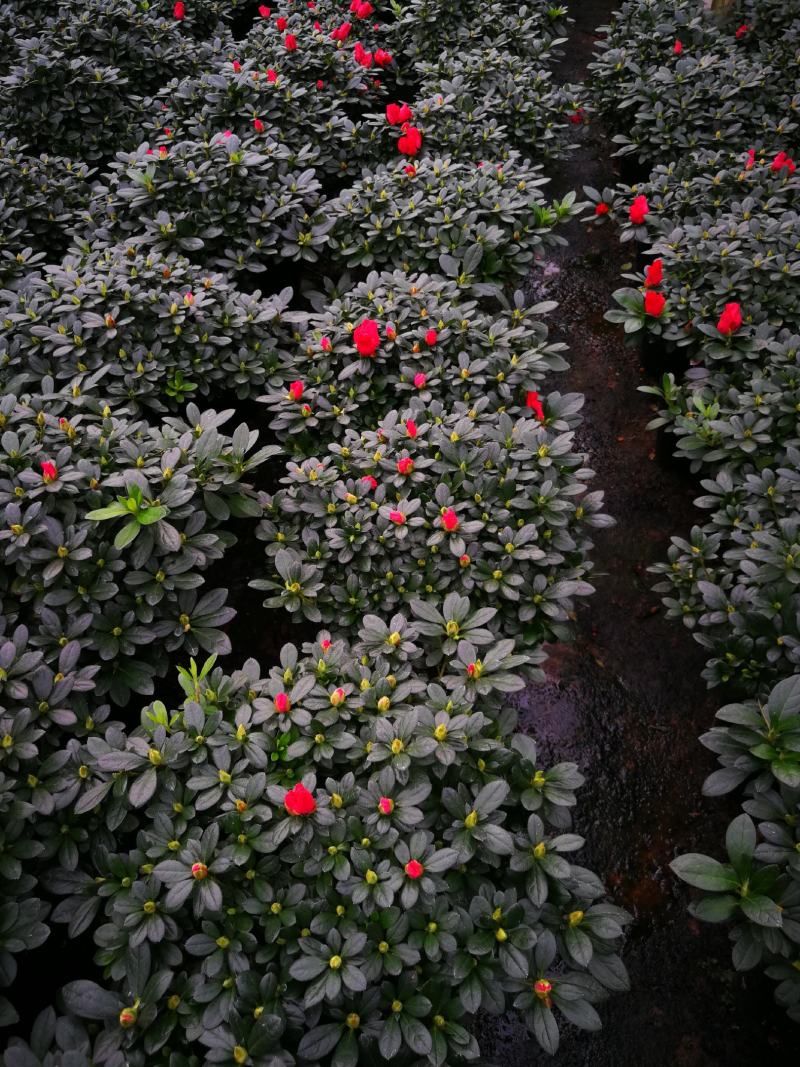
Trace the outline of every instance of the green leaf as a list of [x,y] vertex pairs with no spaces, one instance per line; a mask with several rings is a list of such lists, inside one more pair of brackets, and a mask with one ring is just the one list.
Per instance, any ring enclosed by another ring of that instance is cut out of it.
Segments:
[[713,923],[724,922],[731,918],[739,904],[739,898],[729,894],[719,896],[707,897],[691,905],[690,910],[700,920]]
[[86,518],[95,521],[102,521],[128,515],[128,510],[122,503],[115,503],[108,506],[98,509],[93,510],[86,514]]
[[732,821],[726,830],[726,849],[731,861],[741,880],[745,877],[750,868],[756,844],[756,832],[755,825],[749,815],[743,813]]
[[724,892],[736,888],[740,882],[732,868],[710,857],[699,854],[686,854],[676,858],[670,865],[673,872],[684,881],[697,888],[711,891]]
[[754,895],[749,897],[743,896],[740,902],[741,909],[748,919],[760,926],[771,927],[781,927],[783,923],[782,913],[777,904],[771,898],[761,895]]
[[140,524],[134,519],[120,529],[115,538],[114,545],[117,549],[122,549],[131,543],[137,536],[140,530]]

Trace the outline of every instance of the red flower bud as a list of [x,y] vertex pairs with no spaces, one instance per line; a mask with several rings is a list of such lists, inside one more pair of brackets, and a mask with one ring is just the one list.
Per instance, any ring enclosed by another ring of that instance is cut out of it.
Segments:
[[751,148],[748,151],[747,159],[745,165],[745,169],[748,170],[753,169],[755,162],[756,150]]
[[280,15],[276,20],[276,25],[279,32],[283,32],[286,30],[288,23],[286,18]]
[[284,807],[288,814],[294,816],[306,816],[312,814],[316,809],[317,805],[313,796],[302,783],[297,783],[293,788],[286,793],[284,800]]
[[420,150],[422,143],[422,135],[420,130],[414,126],[403,126],[404,132],[397,142],[398,149],[402,154],[410,156],[415,156]]
[[414,461],[409,457],[402,457],[397,464],[397,469],[400,474],[405,476],[413,472],[414,468]]
[[416,439],[418,431],[415,421],[410,419],[405,421],[405,425],[406,431],[409,437]]
[[448,508],[443,513],[441,517],[441,523],[445,531],[453,533],[459,526],[459,520],[457,514],[452,508]]
[[462,568],[469,566],[471,562],[471,557],[467,554],[462,554],[459,558],[459,563]]
[[629,209],[629,216],[631,221],[636,225],[640,225],[644,224],[645,217],[649,212],[649,206],[646,198],[643,194],[635,198]]
[[438,338],[438,332],[434,329],[429,329],[425,335],[425,341],[427,345],[431,347],[437,344]]
[[683,46],[680,40],[676,40],[674,44],[673,51],[674,55],[681,55],[683,48]]
[[124,1029],[129,1029],[136,1025],[138,1015],[135,1009],[131,1008],[125,1008],[120,1011],[118,1019],[120,1026]]
[[233,71],[237,73],[241,71],[241,65],[239,61],[233,60],[232,65]]
[[332,350],[332,344],[330,338],[326,336],[322,336],[320,343],[321,349],[327,352]]
[[796,167],[794,162],[785,152],[781,151],[774,159],[770,167],[771,172],[779,172],[784,168],[788,170],[790,176],[795,173]]
[[278,77],[277,72],[273,69],[269,68],[266,73],[267,81],[270,83],[275,83]]
[[284,40],[284,44],[287,50],[292,51],[297,50],[297,40],[295,35],[291,34],[287,34]]
[[377,49],[374,53],[374,59],[376,64],[381,67],[384,68],[390,65],[393,60],[392,55],[388,52],[382,49]]
[[253,125],[256,132],[260,133],[264,132],[265,126],[262,120],[256,117],[253,121]]
[[269,18],[271,13],[269,7],[265,5],[260,5],[258,9],[259,15],[263,18]]
[[545,416],[543,406],[539,396],[538,391],[528,391],[526,397],[526,407],[530,409],[535,415],[539,421],[544,421]]
[[360,19],[368,18],[370,15],[374,13],[374,8],[370,2],[360,2],[355,10],[356,17]]
[[291,383],[289,387],[289,394],[292,400],[297,401],[301,400],[304,390],[304,383],[300,380],[296,380]]
[[280,692],[275,696],[274,701],[275,708],[278,713],[285,713],[289,711],[291,707],[291,703],[288,695],[284,692]]
[[397,525],[404,525],[406,521],[406,517],[404,513],[400,511],[393,510],[389,512],[389,518],[391,522]]
[[321,642],[321,646],[324,652],[325,651],[329,650],[332,642],[328,639],[323,639]]
[[415,177],[417,172],[415,166],[411,164],[404,166],[404,171],[407,175],[411,177]]
[[331,32],[330,37],[336,41],[343,41],[347,39],[352,29],[352,24],[349,22],[343,22]]
[[596,205],[595,210],[595,215],[601,217],[609,213],[610,207],[607,203],[601,202]]
[[380,812],[384,815],[390,815],[394,809],[394,802],[390,797],[382,796],[379,800],[378,805]]
[[415,880],[421,877],[424,872],[424,867],[418,860],[412,859],[406,864],[404,869],[407,876],[412,879]]
[[750,28],[747,24],[741,24],[735,32],[736,39],[740,39],[745,36],[748,32]]
[[185,5],[181,0],[177,0],[173,8],[173,17],[177,20],[183,20],[185,17]]
[[377,480],[371,475],[364,475],[361,480],[364,482],[368,483],[371,490],[375,490],[377,488],[378,484]]
[[192,865],[191,870],[191,874],[194,879],[200,881],[205,879],[208,875],[208,868],[206,864],[201,862],[197,862]]
[[743,321],[740,304],[736,303],[727,303],[717,325],[718,331],[724,336],[730,336],[734,333],[741,327]]
[[43,480],[46,484],[57,479],[58,473],[56,465],[49,461],[45,461],[41,463],[42,475]]
[[414,377],[414,385],[417,389],[421,389],[425,387],[426,383],[426,375],[422,372],[418,372]]
[[534,989],[536,996],[542,999],[546,998],[552,990],[552,985],[547,979],[539,979],[534,984]]
[[359,354],[365,357],[370,357],[374,355],[378,348],[380,343],[380,337],[378,324],[375,320],[365,319],[353,332],[353,337],[354,343]]
[[322,79],[318,79],[316,83],[316,87],[319,91],[320,90],[324,88],[324,83]]

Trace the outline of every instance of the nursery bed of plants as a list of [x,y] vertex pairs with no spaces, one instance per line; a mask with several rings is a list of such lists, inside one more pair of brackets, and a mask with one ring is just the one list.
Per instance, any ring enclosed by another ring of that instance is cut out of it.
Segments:
[[[706,682],[726,686],[732,700],[703,741],[721,760],[706,793],[741,792],[744,811],[727,830],[728,863],[693,853],[674,859],[675,875],[712,894],[691,904],[697,918],[732,922],[736,968],[766,968],[779,1005],[800,1022],[800,873],[797,831],[800,773],[795,487],[798,230],[795,210],[800,19],[790,0],[740,4],[722,20],[690,2],[625,4],[602,31],[587,84],[568,82],[572,19],[562,6],[446,0],[289,2],[64,0],[50,7],[19,0],[0,5],[0,552],[0,1024],[4,1066],[436,1064],[558,1053],[562,1033],[594,1063],[590,1035],[629,995],[623,940],[639,901],[577,828],[598,825],[581,749],[555,743],[538,715],[569,642],[591,617],[595,532],[614,525],[592,471],[594,446],[546,272],[576,233],[617,232],[642,247],[608,316],[662,368],[656,422],[702,481],[711,521],[676,539],[655,586],[707,651]],[[619,130],[608,149],[637,159],[643,181],[585,188],[570,171],[587,126]]]

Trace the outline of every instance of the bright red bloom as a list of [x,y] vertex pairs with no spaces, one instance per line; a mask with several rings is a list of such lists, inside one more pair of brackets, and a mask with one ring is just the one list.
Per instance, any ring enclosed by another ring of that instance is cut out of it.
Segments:
[[262,120],[256,117],[253,121],[254,128],[257,133],[261,133],[264,132],[265,126]]
[[322,28],[320,23],[318,22],[320,21],[315,21],[313,25],[315,30],[320,32]]
[[383,815],[390,815],[394,809],[394,802],[391,797],[381,796],[378,803],[378,808]]
[[575,112],[574,112],[569,115],[569,119],[570,123],[575,124],[581,124],[585,116],[585,110],[582,108],[577,108]]
[[173,8],[173,17],[177,20],[183,20],[185,16],[185,5],[181,0],[177,0]]
[[57,479],[58,473],[56,465],[49,461],[45,461],[41,463],[42,475],[43,480],[47,483],[51,482]]
[[320,345],[323,351],[330,351],[332,348],[332,344],[330,338],[326,336],[323,336],[320,341]]
[[374,476],[370,475],[364,475],[361,480],[369,485],[372,490],[376,490],[378,483]]
[[362,0],[351,0],[349,10],[351,13],[355,13],[359,6]]
[[352,29],[352,24],[348,22],[343,22],[330,33],[330,38],[336,41],[345,41]]
[[386,113],[387,121],[392,125],[399,125],[411,121],[413,114],[412,110],[407,103],[401,105],[393,104],[388,104],[386,108]]
[[735,32],[735,38],[740,39],[745,36],[748,32],[750,28],[747,24],[741,24]]
[[267,81],[274,84],[277,80],[278,76],[276,71],[272,69],[268,69],[266,73]]
[[435,346],[438,340],[438,332],[434,329],[429,329],[426,333],[425,337],[425,341],[428,346]]
[[534,984],[534,990],[537,996],[541,999],[546,998],[552,990],[552,985],[547,979],[539,979]]
[[280,713],[287,713],[291,708],[291,703],[288,695],[284,692],[279,692],[274,699],[276,711]]
[[284,40],[284,43],[287,50],[292,51],[297,50],[297,40],[294,34],[287,34]]
[[781,151],[776,156],[770,166],[771,172],[779,172],[784,168],[788,170],[790,176],[795,172],[796,166],[794,162],[785,152]]
[[332,643],[330,639],[323,639],[321,642],[322,651],[326,651],[330,649]]
[[382,49],[377,49],[374,53],[374,59],[376,64],[381,67],[384,68],[390,65],[393,61],[392,55],[388,52]]
[[528,391],[526,398],[526,407],[530,409],[536,416],[539,421],[544,421],[545,416],[543,406],[539,396],[538,391]]
[[457,514],[452,508],[448,508],[443,513],[441,517],[441,523],[445,531],[452,533],[459,528],[459,520]]
[[398,461],[397,466],[398,473],[405,476],[413,472],[414,468],[414,461],[409,457],[403,457]]
[[646,216],[649,212],[649,206],[645,195],[639,195],[634,200],[629,209],[629,216],[631,221],[636,225],[643,225]]
[[414,385],[417,389],[421,389],[425,387],[426,383],[426,376],[423,372],[418,372],[414,377]]
[[718,331],[724,336],[730,336],[734,333],[741,327],[743,321],[740,304],[734,302],[726,304],[722,314],[717,324]]
[[747,160],[745,165],[745,169],[748,170],[753,169],[755,162],[756,150],[752,148],[748,150]]
[[362,19],[368,18],[372,14],[374,13],[374,8],[371,3],[365,2],[360,2],[354,11],[357,18]]
[[319,79],[316,83],[316,87],[319,91],[320,90],[324,88],[324,84],[323,80]]
[[237,73],[241,71],[241,65],[239,61],[233,60],[232,64],[233,71]]
[[276,25],[279,32],[283,32],[286,30],[288,23],[286,17],[279,16],[276,20]]
[[397,525],[404,525],[406,521],[406,517],[404,513],[400,511],[393,510],[389,512],[389,518],[391,522]]
[[595,216],[603,216],[609,213],[610,208],[608,204],[604,202],[601,202],[596,205],[595,210]]
[[647,268],[645,275],[645,287],[654,287],[660,285],[663,279],[663,262],[660,258],[653,261]]
[[353,330],[353,340],[357,350],[361,356],[368,357],[373,357],[378,348],[380,343],[380,336],[378,324],[375,320],[365,319]]
[[407,175],[411,177],[415,177],[417,172],[415,166],[411,164],[404,167],[404,171]]
[[313,796],[302,783],[297,783],[293,788],[286,793],[284,800],[284,807],[288,814],[294,816],[306,816],[312,814],[316,809],[317,805]]
[[373,58],[373,54],[366,51],[360,42],[357,42],[354,48],[354,58],[357,63],[367,69],[368,69],[372,66]]
[[416,424],[413,420],[410,419],[405,421],[405,426],[408,436],[412,438],[416,438],[418,432]]
[[676,40],[673,49],[673,53],[676,55],[680,55],[683,50],[683,46],[681,40]]
[[270,8],[265,5],[260,5],[258,9],[259,15],[264,18],[270,18]]
[[422,143],[422,136],[421,132],[417,127],[405,125],[403,127],[403,136],[400,137],[397,143],[398,150],[404,155],[415,156],[420,150]]
[[653,290],[649,290],[645,293],[644,302],[644,308],[645,314],[657,318],[661,316],[664,310],[666,303],[666,298],[660,293]]
[[424,872],[424,867],[418,860],[412,859],[406,864],[404,869],[407,876],[412,879],[415,880],[421,877]]
[[300,380],[296,380],[291,383],[289,387],[289,394],[292,400],[298,401],[302,398],[304,390],[304,383]]

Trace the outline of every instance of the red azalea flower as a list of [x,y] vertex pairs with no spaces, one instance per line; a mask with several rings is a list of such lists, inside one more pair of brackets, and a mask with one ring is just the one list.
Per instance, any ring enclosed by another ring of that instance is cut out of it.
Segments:
[[372,66],[373,58],[373,54],[364,49],[360,42],[357,42],[354,48],[354,58],[356,62],[364,68],[368,69]]
[[398,150],[404,155],[415,156],[420,150],[422,143],[422,136],[421,132],[417,127],[405,125],[403,127],[403,136],[400,137],[397,143]]
[[783,150],[776,155],[770,167],[771,172],[778,172],[785,168],[788,170],[790,176],[796,171],[796,164]]
[[201,862],[197,862],[192,865],[191,870],[192,877],[197,880],[204,880],[208,875],[208,868],[206,864]]
[[435,346],[438,340],[438,332],[434,329],[429,329],[426,333],[425,337],[425,341],[428,346]]
[[355,10],[356,17],[360,19],[368,18],[370,15],[374,13],[374,7],[369,2],[360,2]]
[[288,695],[284,692],[279,692],[274,699],[275,708],[278,713],[285,713],[291,710],[291,703]]
[[413,439],[417,437],[418,432],[416,423],[413,420],[409,419],[405,421],[405,426],[408,436]]
[[346,694],[344,688],[338,687],[330,695],[330,704],[334,707],[339,707],[346,701]]
[[289,394],[292,400],[298,401],[302,398],[304,390],[304,383],[300,380],[296,380],[291,383],[289,387]]
[[364,475],[361,480],[369,485],[370,489],[374,491],[377,487],[378,483],[374,476],[370,475]]
[[263,18],[270,18],[270,8],[265,5],[260,5],[258,9],[259,15]]
[[173,8],[173,17],[177,20],[183,20],[185,16],[185,5],[181,0],[177,0]]
[[352,14],[356,12],[362,0],[351,0],[349,10]]
[[284,807],[288,814],[294,816],[306,816],[312,814],[316,809],[317,805],[313,796],[302,783],[297,783],[293,788],[286,793],[284,800]]
[[644,308],[645,314],[657,318],[661,316],[664,310],[666,303],[666,299],[662,294],[652,290],[648,290],[645,294],[644,301]]
[[417,172],[415,166],[411,164],[404,166],[404,172],[410,177],[415,177]]
[[396,331],[392,325],[387,325],[385,332],[386,339],[391,341],[395,340],[397,335]]
[[378,808],[383,815],[390,815],[394,809],[394,802],[390,797],[380,796],[378,804]]
[[747,24],[741,24],[735,32],[736,39],[740,39],[745,36],[748,32],[750,28]]
[[724,336],[730,336],[738,330],[741,326],[743,321],[740,304],[734,302],[726,304],[717,324],[718,331]]
[[343,22],[331,32],[330,37],[336,41],[345,41],[352,29],[352,24],[348,22]]
[[233,60],[232,65],[233,71],[237,73],[241,71],[241,65],[239,61]]
[[446,531],[451,533],[457,530],[459,526],[459,520],[457,514],[452,508],[448,508],[441,514],[441,522],[442,526]]
[[43,480],[46,484],[57,479],[58,473],[56,466],[50,461],[45,461],[41,463],[42,475]]
[[585,114],[585,110],[582,108],[577,108],[575,112],[569,115],[569,119],[570,123],[575,124],[579,124],[583,121]]
[[276,83],[278,75],[276,71],[272,69],[267,69],[266,76],[269,83]]
[[322,336],[320,343],[321,349],[327,352],[332,350],[332,344],[330,338],[326,336]]
[[376,64],[381,67],[384,68],[390,65],[393,61],[392,55],[388,52],[382,49],[377,49],[374,54],[374,59]]
[[417,389],[421,389],[425,387],[426,383],[426,375],[422,372],[418,372],[414,377],[414,385]]
[[254,128],[257,133],[261,133],[264,132],[265,126],[262,120],[256,117],[253,121]]
[[595,210],[595,216],[603,216],[609,213],[610,208],[608,204],[604,202],[601,202],[596,205]]
[[675,55],[679,55],[683,52],[683,47],[682,43],[679,39],[674,42],[673,52]]
[[329,650],[331,646],[331,641],[328,639],[323,639],[321,642],[321,646],[324,652],[325,651]]
[[194,302],[194,294],[190,291],[188,291],[184,294],[183,301],[186,306],[191,306]]
[[654,287],[660,285],[663,279],[663,262],[660,258],[653,261],[647,268],[645,275],[645,287]]
[[538,391],[532,390],[534,391],[528,391],[526,397],[526,407],[533,411],[539,421],[544,421],[545,416],[543,406],[539,396]]
[[314,29],[317,31],[321,31],[322,27],[319,21],[315,21],[313,25]]
[[407,876],[412,879],[415,880],[421,877],[424,872],[424,867],[418,860],[412,859],[406,864],[404,869]]
[[462,554],[459,558],[459,563],[462,568],[468,567],[471,562],[471,557],[467,554]]
[[404,513],[396,510],[389,511],[389,517],[390,521],[396,525],[404,525],[406,521],[406,517]]
[[276,25],[279,32],[283,32],[286,30],[288,23],[286,17],[279,16],[276,20]]
[[629,209],[629,216],[631,221],[636,225],[643,225],[646,216],[649,212],[649,206],[646,198],[643,194],[635,198]]
[[287,50],[292,51],[297,50],[297,40],[295,35],[291,34],[287,34],[284,40],[284,44]]
[[413,114],[412,110],[407,103],[401,105],[393,104],[388,104],[386,108],[386,113],[387,121],[392,125],[399,125],[411,121]]
[[398,461],[397,466],[398,473],[405,476],[413,472],[414,468],[413,460],[409,457],[403,457]]
[[316,83],[316,87],[319,91],[320,90],[324,88],[324,83],[320,78]]
[[353,340],[356,348],[360,355],[367,357],[373,357],[378,348],[380,343],[380,336],[378,324],[375,320],[365,319],[357,326],[353,332]]
[[747,160],[745,165],[745,169],[748,170],[753,169],[755,162],[756,150],[752,148],[748,150]]

